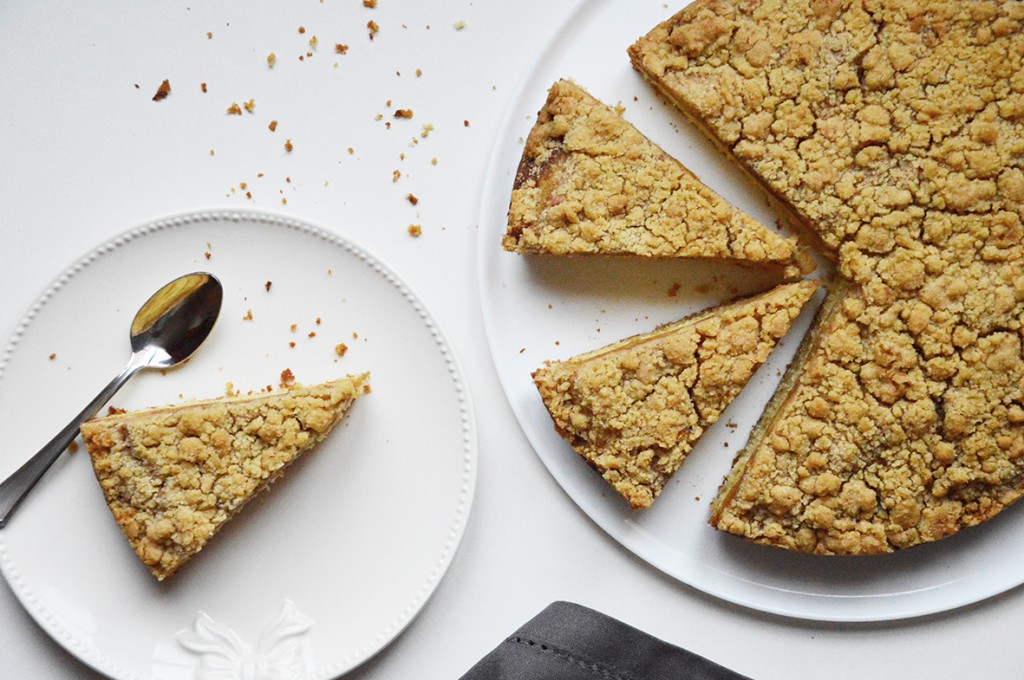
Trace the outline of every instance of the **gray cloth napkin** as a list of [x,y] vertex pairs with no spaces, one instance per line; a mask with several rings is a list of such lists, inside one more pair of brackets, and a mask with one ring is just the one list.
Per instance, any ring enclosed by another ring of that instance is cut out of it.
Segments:
[[555,602],[546,608],[475,665],[460,680],[750,680],[685,649],[671,645],[599,612],[569,602]]

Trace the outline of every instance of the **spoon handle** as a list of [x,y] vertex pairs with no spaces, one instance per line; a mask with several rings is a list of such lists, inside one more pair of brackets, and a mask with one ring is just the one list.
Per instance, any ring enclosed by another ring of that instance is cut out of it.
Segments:
[[68,447],[78,434],[80,425],[94,415],[102,406],[106,404],[134,373],[143,367],[134,356],[125,367],[78,415],[31,458],[10,476],[0,484],[0,529],[4,528],[10,516],[43,475]]

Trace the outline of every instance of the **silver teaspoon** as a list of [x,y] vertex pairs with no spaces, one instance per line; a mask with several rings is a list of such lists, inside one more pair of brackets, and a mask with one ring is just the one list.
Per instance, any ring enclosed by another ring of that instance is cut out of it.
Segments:
[[82,412],[38,452],[0,485],[0,530],[4,527],[16,508],[44,474],[77,436],[81,424],[90,418],[139,370],[149,368],[166,368],[184,361],[196,351],[211,331],[220,311],[223,295],[221,284],[211,273],[196,272],[175,279],[158,290],[138,311],[131,326],[130,335],[132,354],[126,366],[85,408]]

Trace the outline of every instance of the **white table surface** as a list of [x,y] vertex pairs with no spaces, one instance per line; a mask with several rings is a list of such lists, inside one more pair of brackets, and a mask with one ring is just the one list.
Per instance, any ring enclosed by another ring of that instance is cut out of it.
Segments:
[[[479,477],[474,506],[463,544],[436,593],[405,633],[349,678],[454,679],[552,600],[564,599],[590,606],[756,678],[1013,677],[1020,674],[1016,653],[1024,596],[1020,589],[953,612],[904,622],[844,625],[788,620],[725,604],[666,577],[620,547],[582,514],[551,478],[524,437],[503,395],[486,344],[477,289],[476,250],[480,188],[499,122],[519,78],[575,4],[550,0],[402,2],[383,0],[371,11],[356,0],[225,3],[84,3],[10,0],[0,5],[0,291],[0,328],[10,332],[34,299],[64,268],[101,242],[152,217],[209,207],[262,207],[337,229],[386,259],[422,297],[451,337],[472,387],[479,428]],[[0,588],[0,678],[98,678],[37,628],[5,583]],[[228,104],[255,99],[255,113],[225,116]],[[385,127],[395,108],[413,108],[415,118]],[[164,78],[171,80],[172,96],[156,104],[151,96]],[[321,42],[313,57],[299,61],[312,34]],[[372,19],[381,27],[375,41],[368,40],[366,22]],[[414,240],[405,230],[410,223],[422,224],[423,236]],[[279,64],[268,74],[265,58],[275,51]],[[346,56],[332,53],[337,41],[351,45]],[[281,121],[276,134],[265,129],[272,118]],[[418,136],[427,123],[435,126],[427,139]],[[421,198],[415,207],[404,199],[409,192]]]

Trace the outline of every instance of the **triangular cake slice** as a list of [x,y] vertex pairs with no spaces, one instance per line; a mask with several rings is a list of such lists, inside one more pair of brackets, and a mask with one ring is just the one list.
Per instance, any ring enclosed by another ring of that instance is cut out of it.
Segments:
[[594,98],[571,80],[559,80],[552,87],[527,141],[515,178],[508,215],[508,227],[501,244],[510,252],[564,255],[600,254],[733,260],[753,265],[779,265],[791,279],[800,274],[799,258],[805,258],[792,241],[779,236],[721,198],[681,164],[627,122],[619,112]]
[[316,385],[291,387],[271,392],[191,402],[179,405],[114,414],[88,421],[80,428],[110,510],[132,548],[159,581],[171,575],[201,549],[211,537],[251,499],[274,480],[292,462],[324,438],[347,411],[357,397],[370,390],[367,373]]
[[534,373],[534,381],[560,435],[636,509],[649,507],[707,428],[714,423],[772,351],[818,286],[813,280],[781,285],[767,292],[721,306],[561,362],[550,362]]

